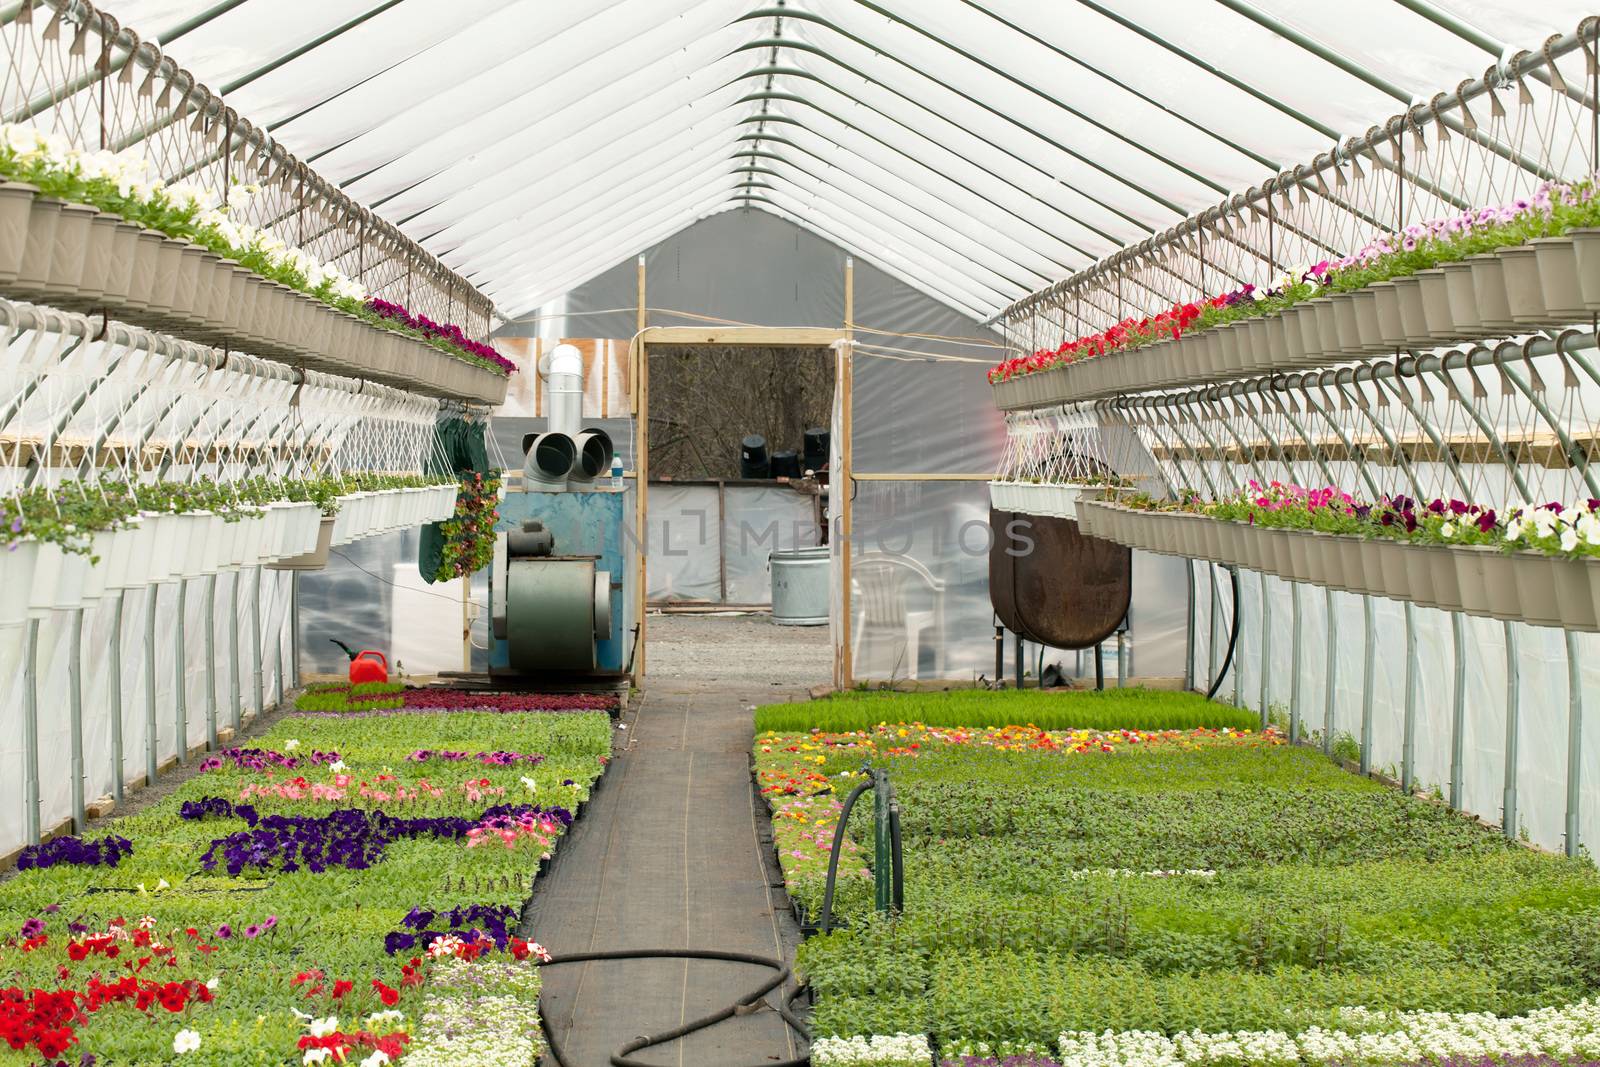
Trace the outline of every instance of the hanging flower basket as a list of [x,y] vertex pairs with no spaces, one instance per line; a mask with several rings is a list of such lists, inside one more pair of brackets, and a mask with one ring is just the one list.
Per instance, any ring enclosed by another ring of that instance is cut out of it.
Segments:
[[[270,234],[238,223],[203,189],[157,183],[145,162],[129,155],[64,155],[55,141],[35,131],[10,126],[0,148],[0,173],[28,180],[0,182],[0,292],[69,309],[99,308],[133,324],[326,371],[375,379],[414,391],[495,405],[503,402],[513,364],[451,324],[439,324],[391,303],[368,299],[364,288]],[[235,200],[254,195],[247,186],[230,191]],[[382,346],[370,343],[374,334],[386,335]]]
[[1353,255],[1292,272],[1258,292],[1254,285],[1115,324],[1101,332],[1000,363],[991,373],[994,402],[1002,411],[1067,403],[1123,393],[1271,373],[1456,342],[1489,340],[1582,321],[1600,312],[1600,228],[1586,225],[1598,216],[1592,182],[1546,182],[1526,199],[1406,226],[1404,232],[1380,236]]

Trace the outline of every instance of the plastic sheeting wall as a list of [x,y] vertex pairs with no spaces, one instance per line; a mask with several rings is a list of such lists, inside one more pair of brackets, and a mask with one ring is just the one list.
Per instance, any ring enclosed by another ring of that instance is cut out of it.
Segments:
[[[899,554],[924,570],[936,585],[905,589],[902,629],[913,629],[921,646],[913,658],[896,639],[868,640],[854,660],[856,678],[871,680],[936,676],[960,679],[993,672],[993,618],[987,591],[987,475],[997,467],[1005,429],[992,404],[984,372],[995,357],[996,334],[859,259],[854,268],[855,371],[853,464],[857,475],[895,475],[897,480],[859,480],[855,498],[856,559],[875,553]],[[761,211],[739,210],[704,219],[645,253],[650,325],[681,325],[716,321],[767,326],[826,326],[844,323],[845,251],[803,229]],[[636,329],[637,271],[631,258],[570,292],[528,322],[510,324],[505,333],[563,336],[631,337]],[[1130,616],[1135,674],[1170,676],[1182,674],[1184,604],[1173,604],[1172,589],[1181,587],[1181,563],[1142,556],[1135,568],[1136,594]],[[709,553],[695,568],[703,577],[716,563]],[[652,556],[651,574],[673,562]]]
[[647,599],[651,602],[699,602],[751,606],[769,605],[771,597],[769,553],[819,545],[821,529],[817,519],[815,497],[784,486],[725,485],[720,492],[716,485],[654,483],[650,487],[648,514],[650,555],[647,576]]
[[[209,711],[220,730],[233,724],[231,696],[236,670],[241,714],[258,710],[253,669],[251,612],[255,571],[240,571],[238,602],[234,600],[234,575],[224,573],[215,578],[213,696],[208,700],[204,601],[211,578],[189,579],[185,602],[183,679],[186,710],[182,747],[185,752],[207,741]],[[178,590],[174,582],[125,593],[121,631],[122,779],[129,784],[146,776],[149,730],[145,692],[147,604],[156,596],[154,726],[158,766],[179,755],[177,654]],[[42,828],[47,831],[72,815],[70,686],[71,640],[75,613],[55,612],[40,623],[37,648],[39,768]],[[83,611],[80,674],[86,801],[112,794],[118,770],[113,757],[111,647],[115,634],[114,599],[108,598]],[[0,629],[0,857],[26,844],[26,795],[24,735],[24,662],[27,626]],[[287,573],[263,571],[261,592],[262,690],[269,708],[285,686],[293,686],[291,634],[288,625],[291,578]],[[230,648],[229,613],[238,611],[238,648]],[[287,678],[279,679],[280,662]]]
[[[1300,585],[1300,632],[1295,643],[1293,583],[1264,578],[1269,627],[1263,628],[1263,576],[1240,572],[1242,610],[1237,657],[1217,696],[1259,711],[1264,703],[1276,714],[1288,718],[1296,702],[1296,675],[1300,718],[1305,736],[1321,738],[1328,721],[1328,600],[1334,608],[1332,737],[1361,740],[1364,700],[1364,663],[1368,641],[1362,596]],[[1512,623],[1517,652],[1519,709],[1516,770],[1518,827],[1528,840],[1550,849],[1564,848],[1569,690],[1563,631]],[[1465,655],[1461,807],[1503,826],[1508,704],[1505,625],[1493,619],[1463,617]],[[1415,674],[1415,780],[1419,786],[1448,796],[1455,693],[1455,666],[1450,616],[1433,608],[1412,609],[1417,655]],[[1372,768],[1398,778],[1403,757],[1406,704],[1406,609],[1400,602],[1373,597],[1372,737],[1370,759]],[[1212,613],[1210,565],[1195,563],[1196,601],[1193,669],[1196,686],[1205,687],[1223,662],[1233,607],[1227,574],[1216,567],[1217,597]],[[1580,840],[1592,846],[1600,830],[1600,731],[1590,728],[1582,736],[1583,787],[1580,800]],[[1576,634],[1584,709],[1600,708],[1600,635]]]

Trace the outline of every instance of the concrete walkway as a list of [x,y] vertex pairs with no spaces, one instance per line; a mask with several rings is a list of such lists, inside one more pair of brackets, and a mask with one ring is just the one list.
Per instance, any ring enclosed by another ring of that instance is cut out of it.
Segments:
[[[614,760],[593,800],[536,890],[530,910],[532,936],[556,954],[641,948],[689,947],[738,951],[791,960],[799,939],[772,862],[764,810],[752,792],[749,770],[753,704],[805,697],[803,692],[736,680],[707,684],[674,680],[653,683],[622,722]],[[578,964],[546,970],[543,1005],[570,1067],[605,1067],[613,1050],[635,1036],[658,1032],[730,1004],[773,972],[752,966],[701,961],[644,960]],[[797,1056],[798,1044],[776,1013],[762,1011],[638,1054],[650,1063],[683,1067],[742,1067]]]

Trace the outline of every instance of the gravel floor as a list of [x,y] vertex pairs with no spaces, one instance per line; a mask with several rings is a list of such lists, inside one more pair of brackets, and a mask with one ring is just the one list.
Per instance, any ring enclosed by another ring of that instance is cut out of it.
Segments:
[[648,623],[648,653],[647,674],[651,678],[764,685],[782,688],[803,688],[831,682],[832,658],[828,627],[776,626],[766,614],[730,617],[651,614]]

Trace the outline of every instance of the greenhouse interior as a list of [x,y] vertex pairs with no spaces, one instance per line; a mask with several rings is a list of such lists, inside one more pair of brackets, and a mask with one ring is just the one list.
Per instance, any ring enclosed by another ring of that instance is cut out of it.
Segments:
[[0,794],[0,1067],[386,1067],[1600,1067],[1600,202],[1600,10],[1558,0],[457,0],[0,0]]

